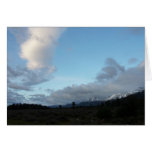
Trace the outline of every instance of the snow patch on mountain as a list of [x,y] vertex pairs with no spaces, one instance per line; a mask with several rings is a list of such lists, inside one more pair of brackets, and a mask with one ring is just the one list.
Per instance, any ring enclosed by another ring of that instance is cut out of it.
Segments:
[[121,94],[123,93],[114,94],[107,98],[106,101],[114,99],[120,99],[128,96],[129,95],[136,93],[141,92],[145,89],[142,88],[139,88],[133,91],[129,92],[128,92]]

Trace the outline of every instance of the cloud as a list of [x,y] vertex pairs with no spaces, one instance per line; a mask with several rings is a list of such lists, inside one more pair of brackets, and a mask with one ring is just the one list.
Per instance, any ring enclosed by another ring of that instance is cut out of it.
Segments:
[[118,61],[116,61],[112,58],[108,58],[107,60],[106,58],[106,63],[107,65],[115,67],[116,69],[122,72],[126,71],[125,70],[124,66],[119,65],[117,62]]
[[114,81],[113,80],[112,85],[121,90],[135,90],[141,87],[144,88],[145,82],[145,66],[143,61],[142,63],[135,67],[130,68],[128,69],[124,72],[120,74],[118,78]]
[[[145,82],[145,73],[144,75],[145,66],[144,61],[139,64],[139,65],[126,69],[121,65],[117,63],[114,59],[110,58],[108,59],[107,59],[105,63],[106,63],[105,67],[103,67],[101,73],[99,74],[103,75],[103,72],[107,74],[106,76],[106,80],[110,80],[104,82],[100,79],[96,79],[94,82],[86,84],[76,85],[69,86],[62,89],[56,91],[50,90],[48,88],[47,93],[48,95],[41,94],[37,94],[31,95],[28,99],[23,96],[20,94],[10,91],[8,94],[8,102],[10,103],[14,101],[15,103],[20,102],[32,103],[39,104],[48,105],[65,104],[73,102],[71,101],[79,102],[83,101],[87,101],[92,98],[103,100],[107,99],[110,96],[114,94],[124,94],[128,92],[135,91],[135,90],[140,88],[144,88]],[[30,88],[29,89],[36,83],[36,84],[41,83],[47,81],[44,79],[39,79],[39,74],[32,73],[35,71],[28,72],[31,70],[21,68],[20,70],[14,69],[15,70],[9,69],[12,73],[8,74],[13,76],[14,77],[20,78],[21,76],[18,74],[23,72],[22,83],[20,83],[20,87],[16,82],[16,84],[12,84],[8,83],[10,88],[26,90],[26,86]],[[21,88],[24,86],[25,88]]]
[[56,27],[48,28],[44,28],[40,27],[42,28],[28,28],[28,38],[21,44],[21,48],[20,57],[23,59],[27,60],[27,68],[31,70],[45,68],[51,69],[54,68],[54,67],[51,62],[52,62],[52,57],[54,53],[55,46],[57,45],[57,41],[64,30],[64,28],[54,28]]
[[130,58],[128,61],[129,64],[132,64],[137,63],[138,59],[134,58]]
[[7,95],[7,103],[8,105],[20,103],[36,104],[48,105],[47,101],[45,100],[46,96],[41,94],[33,95],[32,94],[29,101],[29,98],[25,98],[24,95],[21,94],[13,91],[9,89],[8,88]]
[[9,88],[21,91],[21,90],[30,91],[31,89],[31,87],[30,86],[26,86],[22,84],[12,83],[14,82],[8,81],[7,84],[8,88]]
[[116,63],[114,67],[116,66],[119,70],[120,71],[115,79],[112,78],[111,81],[107,81],[106,83],[103,83],[99,80],[91,83],[78,85],[73,85],[60,90],[54,91],[53,92],[51,91],[50,95],[46,96],[40,97],[36,95],[29,99],[30,100],[37,102],[38,101],[40,102],[41,100],[45,102],[45,104],[49,105],[60,104],[65,104],[70,103],[73,101],[78,102],[83,101],[87,101],[91,98],[97,97],[95,98],[102,100],[106,99],[111,95],[120,93],[122,94],[133,91],[140,88],[140,87],[144,88],[145,83],[145,79],[144,70],[145,69],[144,62],[143,62],[137,66],[125,70],[125,68],[117,63],[114,59],[112,60],[107,59],[108,63]]
[[96,79],[99,81],[112,79],[113,78],[119,74],[119,72],[124,72],[125,70],[125,68],[117,63],[114,59],[110,58],[108,58],[105,63],[107,65],[103,68],[102,68],[101,72],[97,75]]
[[52,79],[52,75],[51,75],[55,70],[56,72],[56,68],[52,63],[52,58],[54,51],[55,47],[57,46],[58,40],[65,28],[20,28],[16,27],[18,28],[8,28],[8,30],[12,33],[13,33],[17,40],[20,45],[21,50],[20,53],[20,57],[23,59],[27,60],[27,66],[22,68],[18,67],[14,67],[8,66],[7,71],[9,72],[7,73],[8,79],[8,88],[20,91],[20,90],[24,90],[28,91],[32,89],[33,86],[46,82]]
[[22,80],[21,80],[23,84],[23,85],[27,86],[31,86],[40,84],[48,81],[51,80],[51,76],[44,70],[35,71],[31,71],[25,68],[20,70],[24,70],[23,74],[25,75],[22,76]]
[[7,71],[7,75],[8,81],[7,79],[8,84],[8,88],[15,89],[19,91],[22,90],[28,91],[31,90],[31,87],[45,82],[50,81],[52,77],[45,69],[34,71],[32,71],[28,69],[25,67],[23,68],[19,67],[13,68],[9,66],[7,68],[8,73]]
[[7,74],[8,78],[11,77],[11,78],[15,78],[22,75],[22,71],[19,71],[10,67],[11,66],[7,66]]
[[48,105],[49,105],[45,95],[43,94],[38,94],[34,95],[31,95],[31,96],[28,100],[29,103],[34,104]]
[[8,89],[7,94],[7,101],[8,105],[16,103],[22,103],[26,102],[27,104],[27,99],[22,95],[18,93],[12,91]]

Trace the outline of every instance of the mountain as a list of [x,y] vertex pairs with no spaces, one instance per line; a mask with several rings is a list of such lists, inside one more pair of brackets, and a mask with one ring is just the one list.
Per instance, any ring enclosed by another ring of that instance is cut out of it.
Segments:
[[[118,99],[113,99],[106,101],[89,101],[64,105],[61,106],[57,105],[53,108],[50,108],[39,105],[25,104],[18,104],[11,106],[8,107],[7,114],[7,124],[10,125],[144,125],[145,123],[145,98],[144,91],[140,92],[138,92],[134,93],[122,98]],[[65,107],[70,107],[68,108],[63,108]],[[100,105],[98,106],[95,105]]]
[[[127,98],[132,95],[135,96],[140,99],[144,97],[144,90],[135,90],[137,91],[130,92],[123,94],[117,93],[119,94],[114,94],[106,99],[107,100],[95,100],[94,98],[94,101],[90,100],[89,101],[85,101],[77,103],[76,101],[75,106],[76,107],[89,107],[98,106],[105,103],[106,102],[112,102],[118,99],[121,99],[121,101],[126,98]],[[41,109],[56,108],[60,108],[58,107],[63,108],[61,107],[66,108],[70,108],[72,107],[72,103],[71,103],[64,105],[57,105],[47,106],[32,104],[22,104],[18,103],[20,104],[16,104],[10,105],[9,104],[8,109]]]
[[144,91],[143,88],[139,88],[139,89],[129,92],[125,93],[121,94],[123,93],[114,94],[107,98],[106,100],[109,101],[107,100],[120,99],[126,97],[133,94],[139,93]]
[[[119,93],[118,94],[114,94],[106,99],[107,100],[99,100],[89,101],[85,101],[77,103],[76,103],[75,107],[82,107],[97,106],[103,104],[108,101],[112,101],[111,102],[117,99],[121,99],[126,98],[131,95],[139,96],[139,98],[144,94],[144,90],[134,90],[136,91],[128,92],[123,94]],[[72,103],[64,105],[61,106],[64,108],[70,108],[72,107]],[[57,108],[60,106],[58,105],[55,105],[51,106],[48,107],[52,108]]]

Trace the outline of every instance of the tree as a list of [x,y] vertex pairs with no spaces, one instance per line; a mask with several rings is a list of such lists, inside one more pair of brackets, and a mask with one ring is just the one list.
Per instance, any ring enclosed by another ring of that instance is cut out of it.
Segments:
[[59,105],[59,109],[62,109],[62,105]]
[[72,107],[74,110],[75,106],[75,102],[72,102]]

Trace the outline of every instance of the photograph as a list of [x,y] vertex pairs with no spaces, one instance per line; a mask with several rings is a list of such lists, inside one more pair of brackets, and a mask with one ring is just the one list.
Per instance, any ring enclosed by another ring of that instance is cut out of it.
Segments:
[[145,27],[7,27],[7,125],[145,125]]

